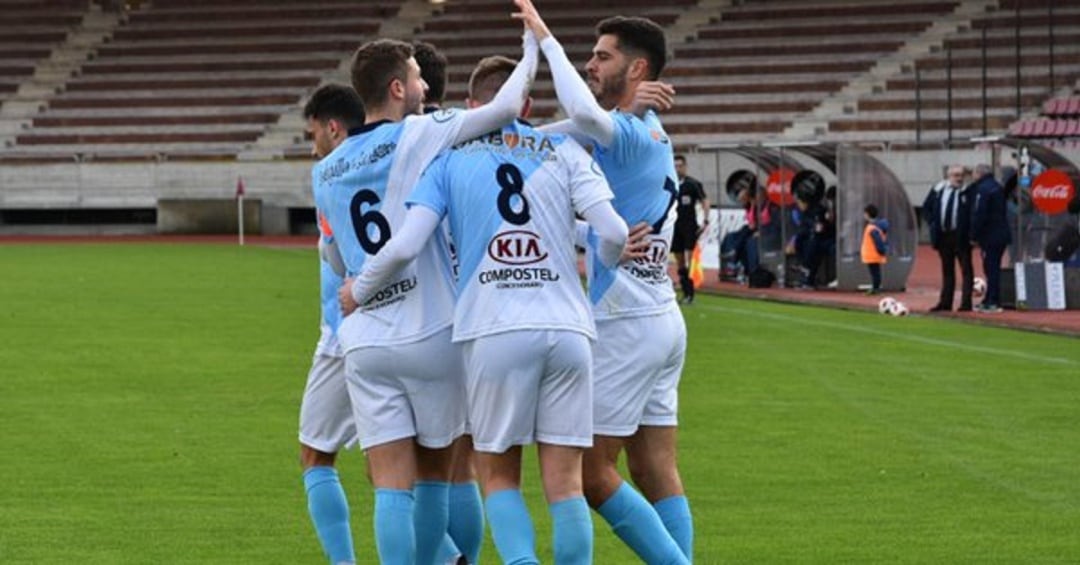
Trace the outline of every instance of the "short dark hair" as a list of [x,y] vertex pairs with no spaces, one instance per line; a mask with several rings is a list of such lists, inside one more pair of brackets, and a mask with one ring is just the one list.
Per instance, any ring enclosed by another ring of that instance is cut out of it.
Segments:
[[873,204],[869,204],[864,208],[864,212],[872,219],[876,219],[878,217],[879,211],[877,207]]
[[397,79],[403,82],[407,80],[408,68],[407,61],[414,56],[413,47],[409,44],[395,39],[377,39],[364,44],[354,53],[351,69],[351,82],[366,108],[378,107],[388,101],[388,86],[392,80]]
[[361,98],[352,87],[337,83],[329,83],[319,87],[310,96],[303,109],[303,116],[305,120],[315,119],[320,121],[339,120],[348,130],[364,125],[365,115]]
[[413,41],[414,56],[420,68],[420,73],[422,78],[428,86],[425,102],[432,104],[442,104],[444,100],[448,73],[447,74],[448,58],[441,53],[430,43],[422,41]]
[[685,164],[687,162],[686,157],[684,154],[679,153],[674,155],[674,160],[676,161],[680,161]]
[[624,52],[645,58],[649,65],[648,80],[656,80],[660,75],[667,62],[666,40],[663,29],[653,21],[642,17],[634,17],[615,16],[604,19],[596,25],[596,36],[613,35],[618,39],[618,48]]
[[490,102],[515,69],[517,62],[507,57],[497,55],[483,58],[478,63],[471,74],[468,87],[468,95],[472,100],[482,103]]

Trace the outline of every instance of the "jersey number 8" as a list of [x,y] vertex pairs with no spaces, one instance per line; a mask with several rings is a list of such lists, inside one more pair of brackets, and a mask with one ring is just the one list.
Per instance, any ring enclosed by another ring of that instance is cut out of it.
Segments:
[[[499,193],[497,202],[500,215],[508,222],[514,225],[524,225],[530,220],[529,205],[523,193],[524,181],[521,172],[514,164],[501,164],[496,171],[496,180],[501,189]],[[516,195],[520,201],[520,210],[515,211],[513,199]]]

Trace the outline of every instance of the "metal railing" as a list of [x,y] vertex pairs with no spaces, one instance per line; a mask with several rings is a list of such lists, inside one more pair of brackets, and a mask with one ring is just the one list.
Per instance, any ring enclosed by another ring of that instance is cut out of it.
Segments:
[[[1028,31],[1027,42],[1046,43],[1048,49],[1047,66],[1048,70],[1047,93],[1052,94],[1058,85],[1059,80],[1067,77],[1059,77],[1056,67],[1056,49],[1055,45],[1056,25],[1054,14],[1055,1],[1047,1],[1045,7],[1028,5],[1027,11],[1021,9],[1024,2],[1018,1],[1014,3],[1012,32],[1014,61],[1013,77],[1014,89],[1014,119],[1018,119],[1024,111],[1022,65],[1025,39],[1022,32]],[[955,138],[956,122],[954,118],[954,92],[957,88],[954,78],[955,63],[952,43],[947,38],[944,45],[943,61],[945,76],[945,106],[946,146],[954,141],[967,141]],[[916,143],[922,143],[927,129],[926,118],[926,102],[929,98],[924,90],[937,89],[936,81],[927,80],[926,71],[916,59],[912,71],[914,76],[915,130]],[[984,136],[990,133],[989,69],[991,62],[989,55],[988,26],[984,21],[980,31],[980,105],[981,129]],[[1025,16],[1045,9],[1047,19],[1045,34],[1031,35],[1037,29],[1032,26],[1025,29]]]

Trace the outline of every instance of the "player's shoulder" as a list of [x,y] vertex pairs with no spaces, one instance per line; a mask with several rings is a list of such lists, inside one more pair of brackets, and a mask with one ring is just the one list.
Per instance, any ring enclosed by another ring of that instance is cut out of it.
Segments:
[[641,143],[660,145],[671,147],[671,142],[659,118],[653,110],[649,110],[642,116],[638,116],[632,113],[620,111],[613,111],[613,116],[617,127],[618,133],[625,137]]
[[404,127],[408,129],[420,127],[425,128],[433,128],[442,126],[451,122],[462,114],[463,110],[455,108],[441,108],[421,114],[407,116],[403,121]]

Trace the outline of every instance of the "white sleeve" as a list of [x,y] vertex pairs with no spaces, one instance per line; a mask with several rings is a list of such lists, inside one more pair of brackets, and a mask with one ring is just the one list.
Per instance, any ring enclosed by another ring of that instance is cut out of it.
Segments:
[[535,129],[548,134],[563,134],[569,136],[582,146],[591,146],[594,140],[585,134],[574,124],[572,120],[566,119],[539,126]]
[[458,135],[452,144],[461,143],[508,124],[519,116],[527,98],[536,72],[539,58],[537,42],[532,32],[527,30],[523,37],[523,56],[509,77],[489,103],[465,112]]
[[590,227],[595,231],[599,239],[599,245],[597,251],[597,256],[603,265],[610,268],[615,267],[619,261],[628,237],[628,228],[624,220],[617,214],[609,201],[601,201],[589,207],[583,214]]
[[574,238],[575,246],[582,249],[587,248],[587,240],[589,229],[589,225],[586,221],[580,220],[575,220]]
[[408,209],[401,227],[378,253],[364,264],[361,273],[353,280],[352,295],[358,304],[364,304],[366,300],[388,282],[391,276],[400,270],[417,256],[431,235],[439,225],[441,218],[434,210],[422,205],[415,205]]
[[320,259],[330,265],[335,274],[341,277],[345,277],[346,269],[342,257],[335,241],[328,241],[324,238],[320,236],[318,244]]
[[604,147],[609,147],[614,140],[614,123],[609,113],[601,108],[589,88],[568,59],[562,47],[552,35],[542,41],[540,46],[544,53],[549,65],[558,99],[566,113],[580,130]]

